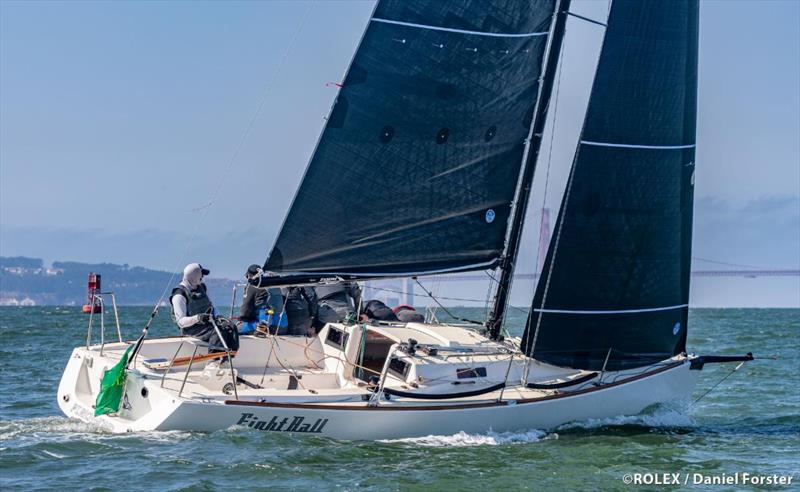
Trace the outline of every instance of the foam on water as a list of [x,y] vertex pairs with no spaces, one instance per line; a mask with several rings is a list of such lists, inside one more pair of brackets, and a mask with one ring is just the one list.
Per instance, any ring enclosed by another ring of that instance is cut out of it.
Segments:
[[0,442],[7,441],[14,439],[19,440],[32,439],[38,441],[54,441],[61,442],[82,440],[80,441],[97,442],[103,440],[125,438],[132,438],[156,442],[172,442],[191,437],[192,433],[181,431],[153,431],[124,434],[112,432],[100,423],[90,423],[64,417],[57,417],[53,416],[7,421],[0,421]]
[[0,441],[18,438],[27,435],[36,434],[42,436],[50,434],[57,435],[82,435],[104,433],[108,433],[101,425],[94,423],[88,423],[63,417],[43,417],[5,421],[0,421]]
[[617,416],[608,418],[596,419],[588,419],[584,421],[574,422],[568,423],[558,427],[558,430],[575,429],[586,429],[588,430],[609,427],[622,427],[629,426],[653,428],[691,428],[697,425],[693,418],[685,413],[675,408],[659,407],[653,412],[627,416]]
[[493,446],[506,444],[523,443],[534,443],[546,439],[557,439],[558,435],[553,433],[549,434],[540,430],[530,430],[518,432],[506,432],[498,433],[490,431],[484,434],[469,434],[463,431],[452,435],[430,435],[422,437],[387,440],[381,440],[378,442],[391,443],[400,443],[416,445],[426,447],[449,447],[480,446],[484,445]]
[[[479,434],[471,434],[462,431],[452,435],[429,435],[424,437],[383,440],[378,441],[385,443],[400,443],[428,447],[492,446],[522,443],[535,443],[545,440],[558,439],[558,433],[534,429],[517,432],[490,432]],[[568,423],[558,427],[556,431],[578,430],[582,429],[589,430],[616,427],[675,428],[689,428],[697,426],[692,417],[675,408],[659,407],[652,412],[628,416],[619,416],[601,419],[589,419],[584,421]]]

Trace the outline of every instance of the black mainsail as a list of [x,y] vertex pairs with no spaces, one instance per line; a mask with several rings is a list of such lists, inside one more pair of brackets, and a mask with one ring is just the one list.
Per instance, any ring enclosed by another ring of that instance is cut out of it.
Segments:
[[285,277],[308,275],[344,275],[353,278],[388,275],[404,276],[495,267],[503,253],[511,209],[538,94],[540,73],[553,17],[554,0],[455,1],[405,0],[379,0],[276,242],[264,267]]
[[613,370],[641,366],[668,358],[685,350],[688,308],[695,144],[698,30],[698,0],[614,0],[580,141],[555,231],[537,287],[522,343],[523,351],[539,360],[561,366]]

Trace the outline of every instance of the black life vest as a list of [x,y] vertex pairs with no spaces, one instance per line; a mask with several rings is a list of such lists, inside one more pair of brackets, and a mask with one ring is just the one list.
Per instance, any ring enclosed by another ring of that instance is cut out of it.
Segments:
[[[272,289],[258,287],[248,283],[245,288],[243,303],[240,309],[240,315],[239,320],[247,322],[258,321],[260,312],[269,307],[271,308],[270,298]],[[280,308],[279,310],[275,312],[280,312]]]
[[[182,295],[186,300],[186,316],[193,316],[199,314],[211,313],[213,310],[213,305],[207,293],[206,285],[202,283],[195,289],[191,290],[180,284],[172,290],[170,302],[175,295]],[[175,318],[174,307],[173,309],[173,318]]]

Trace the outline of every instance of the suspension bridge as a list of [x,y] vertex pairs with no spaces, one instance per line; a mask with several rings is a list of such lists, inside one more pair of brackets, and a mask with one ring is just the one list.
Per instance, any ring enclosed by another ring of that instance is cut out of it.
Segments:
[[[785,277],[800,276],[800,269],[742,269],[738,270],[694,270],[690,273],[692,277],[740,277],[747,278],[770,277]],[[490,279],[486,274],[456,275],[445,275],[437,277],[437,281],[449,282],[456,281],[485,281]],[[523,273],[514,275],[514,280],[538,280],[539,275],[534,273]]]
[[[390,303],[405,303],[413,306],[415,297],[428,297],[427,294],[415,292],[415,282],[411,279],[397,279],[391,280],[366,282],[365,288],[368,298],[377,298]],[[692,278],[703,277],[736,277],[749,279],[767,277],[800,277],[800,269],[737,268],[739,269],[698,269],[691,272]],[[481,274],[456,274],[436,276],[434,282],[486,282],[494,280],[487,273]],[[536,273],[521,273],[514,276],[515,281],[537,282],[540,275]],[[474,299],[439,297],[440,299],[476,302],[480,299]],[[697,260],[726,265],[727,263],[698,259]],[[427,280],[433,280],[430,276]]]

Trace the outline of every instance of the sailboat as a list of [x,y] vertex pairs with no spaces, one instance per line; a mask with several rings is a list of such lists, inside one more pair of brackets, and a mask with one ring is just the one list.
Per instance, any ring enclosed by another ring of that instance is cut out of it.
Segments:
[[[614,0],[604,21],[570,13],[570,0],[437,1],[429,0],[378,0],[291,206],[264,267],[263,286],[312,285],[490,270],[496,273],[495,293],[488,318],[483,326],[437,323],[363,322],[329,323],[313,338],[275,335],[241,337],[241,347],[229,366],[212,364],[203,344],[184,336],[85,345],[74,349],[58,388],[58,403],[66,415],[98,423],[115,431],[170,430],[213,431],[239,425],[256,431],[319,435],[342,439],[377,439],[527,429],[550,429],[569,422],[636,414],[650,407],[687,400],[706,363],[752,360],[752,356],[693,356],[686,352],[695,155],[698,24],[698,0]],[[503,324],[558,65],[568,23],[590,22],[605,32],[587,109],[569,172],[566,189],[521,339],[504,334]],[[115,367],[121,369],[120,407],[114,412],[95,417],[101,382]]]

